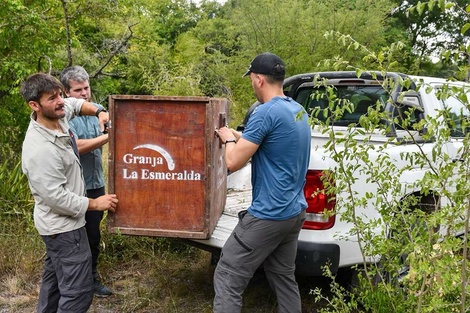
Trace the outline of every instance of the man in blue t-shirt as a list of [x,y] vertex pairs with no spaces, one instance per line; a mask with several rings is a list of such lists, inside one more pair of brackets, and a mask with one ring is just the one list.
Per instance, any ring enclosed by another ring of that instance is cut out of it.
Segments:
[[291,313],[301,312],[301,304],[298,286],[295,280],[295,260],[299,233],[305,218],[305,210],[307,206],[303,190],[310,157],[311,130],[308,121],[308,116],[302,106],[283,94],[283,84],[285,73],[284,63],[279,57],[271,53],[263,53],[254,58],[245,76],[249,75],[255,95],[261,104],[253,111],[243,135],[225,126],[217,131],[220,139],[225,145],[225,160],[229,171],[234,172],[241,168],[252,158],[252,202],[248,209],[239,213],[239,222],[224,246],[214,276],[214,312],[240,312],[242,305],[242,294],[254,273],[262,264],[268,280],[277,295],[279,311]]
[[[102,146],[108,142],[108,133],[104,134],[96,116],[77,116],[69,122],[70,128],[76,139],[86,187],[87,196],[93,199],[105,194],[105,183],[102,162]],[[101,237],[100,228],[100,224],[103,217],[103,212],[95,211],[88,211],[85,217],[87,234],[92,256],[92,269],[94,280],[94,295],[98,297],[106,297],[112,294],[111,290],[101,283],[97,269],[98,258],[100,250],[100,243]],[[64,69],[61,73],[60,80],[64,87],[67,97],[72,97],[80,99],[84,99],[91,102],[91,88],[89,84],[89,75],[83,67],[79,66],[74,66]],[[93,103],[98,108],[97,112],[106,111],[103,106]]]

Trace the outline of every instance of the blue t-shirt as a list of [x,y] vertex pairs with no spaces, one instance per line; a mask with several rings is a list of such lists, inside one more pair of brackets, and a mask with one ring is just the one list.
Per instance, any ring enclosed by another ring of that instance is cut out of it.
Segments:
[[[80,163],[82,164],[83,174],[87,190],[100,188],[105,186],[104,173],[102,163],[102,149],[101,147],[84,154],[80,155]],[[69,121],[70,128],[76,139],[91,139],[102,135],[98,117],[93,116],[77,116]],[[103,106],[95,104],[98,108]]]
[[302,106],[289,97],[274,97],[270,101],[258,106],[252,114],[241,137],[260,146],[252,158],[252,193],[253,197],[251,206],[247,209],[249,213],[258,218],[272,220],[286,220],[299,214],[307,205],[303,191],[304,184],[310,158],[311,129],[308,123],[308,116]]

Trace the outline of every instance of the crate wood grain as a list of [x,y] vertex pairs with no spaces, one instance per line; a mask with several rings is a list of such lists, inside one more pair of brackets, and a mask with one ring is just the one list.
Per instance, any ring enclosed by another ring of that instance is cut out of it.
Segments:
[[228,100],[223,98],[113,95],[109,97],[110,125],[108,184],[108,192],[116,194],[119,200],[116,212],[108,214],[108,228],[110,232],[133,235],[207,239],[213,231],[225,205],[227,175],[224,158],[224,149],[214,131],[227,123],[228,111]]

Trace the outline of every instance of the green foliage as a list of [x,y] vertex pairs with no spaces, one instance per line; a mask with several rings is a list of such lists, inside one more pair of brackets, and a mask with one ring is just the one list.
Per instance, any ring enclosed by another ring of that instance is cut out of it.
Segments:
[[[324,132],[328,133],[330,140],[325,146],[331,158],[337,165],[334,169],[336,184],[328,187],[330,192],[337,195],[336,206],[342,220],[354,226],[351,232],[359,243],[364,259],[364,274],[359,286],[351,296],[369,312],[430,312],[464,312],[470,303],[466,300],[467,270],[468,255],[466,249],[468,242],[465,234],[463,239],[455,238],[456,234],[468,231],[469,204],[468,195],[470,191],[467,182],[469,164],[467,160],[452,163],[446,147],[451,132],[443,131],[448,127],[440,116],[426,118],[429,139],[433,137],[432,151],[420,149],[421,143],[400,152],[398,159],[392,151],[400,151],[400,144],[392,138],[381,146],[371,145],[373,134],[381,128],[384,135],[386,130],[378,125],[379,121],[388,118],[384,115],[375,120],[374,115],[379,113],[369,109],[369,114],[360,121],[362,128],[350,127],[348,132],[337,133],[324,126]],[[329,305],[340,312],[350,312],[350,308],[342,305],[345,291],[339,291],[334,283],[331,287],[335,294]],[[330,110],[335,113],[332,118],[340,117],[348,107],[335,105],[336,99],[330,97]],[[458,153],[467,154],[469,139],[467,134]],[[372,204],[380,214],[379,218],[368,214],[368,208]],[[314,118],[314,123],[321,129],[324,125],[322,121]],[[365,181],[358,182],[358,176],[365,176]],[[369,263],[374,260],[378,263],[371,267]],[[409,124],[417,128],[421,126]]]
[[[41,238],[38,236],[33,224],[33,202],[27,181],[21,170],[21,162],[14,163],[12,160],[5,160],[0,166],[0,272],[0,276],[4,277],[15,276],[20,280],[19,284],[25,284],[29,282],[31,278],[35,276],[40,265],[38,262],[40,260],[43,249]],[[18,264],[24,265],[18,268]]]
[[0,129],[0,164],[7,162],[9,163],[9,167],[12,168],[16,163],[18,159],[18,154],[21,150],[22,140],[26,131],[29,120],[29,107],[24,102],[20,100],[18,95],[4,96],[3,99],[9,105],[2,105],[2,100],[0,97],[0,123],[2,126]]
[[[0,9],[0,15],[4,21],[0,26],[0,62],[0,118],[3,125],[18,127],[20,137],[9,143],[17,153],[28,122],[28,111],[18,94],[19,83],[28,75],[39,70],[48,71],[56,75],[66,66],[76,64],[84,66],[90,74],[95,100],[105,105],[109,94],[198,95],[229,98],[231,105],[231,125],[235,126],[242,120],[247,109],[255,100],[249,81],[240,77],[253,57],[260,52],[269,51],[279,54],[286,62],[288,75],[319,70],[332,70],[331,64],[321,62],[327,58],[353,62],[358,66],[373,68],[378,63],[367,58],[367,50],[379,51],[391,41],[401,40],[400,55],[395,57],[394,69],[410,73],[422,73],[424,68],[431,72],[434,68],[432,63],[404,61],[413,58],[414,54],[398,15],[389,16],[395,3],[391,0],[370,1],[366,0],[332,1],[256,1],[234,0],[221,4],[214,1],[205,1],[199,6],[187,1],[151,0],[87,1],[83,0],[62,2],[47,0],[33,2],[26,6],[19,0],[7,0]],[[355,39],[354,50],[337,43],[344,39],[341,34]],[[389,51],[383,51],[384,57],[390,57]],[[440,64],[440,72],[445,73],[446,69]],[[455,57],[448,55],[449,61]]]
[[[327,305],[321,308],[318,312],[322,313],[335,312],[350,313],[354,312],[358,312],[360,306],[356,299],[356,297],[354,294],[350,294],[347,289],[338,282],[332,274],[328,266],[325,266],[323,275],[327,278],[331,279],[330,287],[331,297],[325,296],[320,288],[313,289],[310,293],[315,296],[315,301],[318,302],[322,301],[326,301]],[[334,311],[329,310],[333,309]]]
[[[468,274],[468,239],[470,210],[468,178],[469,174],[469,163],[465,158],[458,162],[452,162],[453,150],[449,148],[450,137],[455,131],[452,127],[462,126],[457,123],[452,123],[447,111],[443,111],[418,123],[411,121],[409,113],[401,116],[401,125],[406,126],[410,142],[405,150],[400,150],[400,143],[393,138],[379,146],[372,145],[373,134],[379,130],[384,133],[389,130],[379,125],[379,121],[391,118],[375,110],[369,110],[367,116],[360,117],[361,128],[350,127],[347,133],[334,133],[315,114],[312,122],[329,135],[330,141],[324,146],[337,165],[334,170],[336,185],[329,185],[328,192],[338,195],[336,200],[338,212],[343,220],[354,226],[351,232],[359,243],[364,258],[363,265],[357,268],[359,285],[352,290],[340,289],[334,281],[331,286],[334,295],[328,298],[329,305],[324,312],[351,312],[351,308],[344,305],[344,297],[350,297],[352,305],[357,303],[367,312],[467,312],[470,302],[467,296]],[[393,45],[376,53],[363,46],[348,35],[334,33],[340,43],[349,50],[366,52],[363,61],[371,62],[383,73],[395,68],[397,54],[403,46]],[[442,100],[452,95],[462,100],[469,110],[468,89],[443,86],[437,96]],[[359,76],[365,69],[341,58],[324,61],[338,69],[355,69]],[[332,92],[327,92],[333,119],[338,118],[348,109],[348,105],[338,106]],[[470,135],[466,131],[457,145],[456,155],[468,155]],[[425,127],[427,131],[423,136],[424,142],[433,142],[431,151],[414,140],[413,130],[421,130]],[[381,215],[373,219],[366,209],[372,204]],[[400,151],[399,158],[391,159],[392,151]],[[365,182],[358,183],[357,176],[366,176]],[[432,90],[424,85],[419,87],[425,90]],[[402,86],[410,86],[405,80]],[[381,83],[387,88],[387,81]]]
[[[423,1],[414,0],[410,1],[406,1],[396,0],[397,8],[392,13],[395,23],[395,28],[400,29],[407,30],[409,35],[406,40],[407,44],[411,49],[412,53],[404,57],[404,63],[409,67],[413,67],[414,72],[421,75],[438,73],[435,67],[429,64],[431,57],[435,60],[439,58],[441,62],[448,66],[455,64],[462,65],[468,63],[467,57],[466,53],[459,53],[453,58],[453,62],[448,62],[448,56],[441,55],[442,51],[458,50],[460,46],[468,46],[470,38],[466,28],[468,17],[468,12],[465,12],[465,7],[468,6],[468,1],[464,0],[444,1],[439,0]],[[458,73],[451,75],[458,77]],[[465,76],[459,78],[464,80]]]
[[[119,233],[113,234],[103,232],[104,234],[103,239],[106,244],[103,248],[103,262],[112,264],[121,261],[127,261],[135,259],[155,258],[157,257],[165,259],[168,258],[172,259],[179,258],[189,259],[193,258],[197,250],[177,239],[171,238],[150,237],[138,236],[133,236],[123,235]],[[106,224],[105,220],[102,224]]]
[[[90,74],[95,100],[105,105],[109,94],[137,94],[227,97],[230,101],[230,125],[236,126],[255,99],[249,79],[241,77],[256,54],[267,51],[281,55],[287,66],[287,75],[325,70],[353,69],[359,74],[365,70],[391,71],[468,79],[469,30],[468,17],[470,7],[466,1],[338,0],[229,0],[224,4],[204,0],[200,6],[181,0],[116,0],[34,1],[4,0],[0,8],[0,196],[0,273],[24,272],[25,280],[37,272],[43,249],[39,236],[34,231],[31,195],[19,163],[22,141],[29,122],[30,109],[19,96],[19,85],[31,72],[44,71],[57,75],[66,66],[76,64],[84,66]],[[352,294],[334,283],[331,289],[335,297],[330,299],[328,309],[336,308],[340,313],[363,309],[372,312],[436,312],[465,311],[467,275],[468,237],[456,238],[450,235],[463,227],[468,230],[468,162],[451,163],[445,149],[452,130],[446,128],[443,121],[458,126],[446,112],[417,126],[405,118],[404,123],[415,129],[427,128],[426,140],[434,139],[438,144],[430,154],[401,154],[401,160],[410,166],[399,168],[388,158],[385,149],[400,149],[399,142],[389,141],[381,150],[369,144],[372,131],[383,116],[375,109],[360,119],[361,128],[346,136],[330,135],[328,147],[339,166],[333,193],[348,190],[356,183],[355,173],[360,172],[369,177],[366,184],[375,187],[360,195],[351,193],[338,200],[346,209],[341,216],[354,224],[354,233],[361,244],[365,265],[360,270],[359,288]],[[146,256],[167,258],[169,264],[181,254],[190,260],[196,251],[174,240],[123,236],[105,234],[104,262],[112,264]],[[414,168],[430,168],[415,184],[402,186],[399,178]],[[372,201],[382,214],[380,219],[368,219],[364,208]],[[130,311],[143,304],[129,298],[124,311]],[[343,113],[331,98],[332,119]],[[446,94],[455,94],[468,104],[467,94],[450,89]],[[409,267],[409,274],[397,281],[396,272]],[[371,267],[369,256],[382,255],[381,261]],[[428,41],[436,36],[436,29],[449,40]],[[434,196],[445,196],[448,202],[433,203]],[[466,136],[461,154],[468,155],[468,144]],[[405,198],[401,197],[404,187],[414,191]],[[434,64],[430,56],[440,56],[441,63]],[[366,137],[362,144],[355,141],[354,136]],[[450,180],[451,173],[458,173],[459,179]],[[448,49],[438,53],[444,43]],[[469,124],[463,120],[463,130]],[[423,211],[422,201],[428,205]]]
[[32,216],[32,210],[33,204],[27,180],[21,169],[21,162],[16,163],[12,169],[11,164],[11,160],[5,160],[3,164],[0,167],[0,211],[2,216],[14,215],[19,216],[27,220],[31,220]]
[[44,44],[42,40],[54,38],[53,29],[49,26],[54,25],[55,20],[45,21],[42,16],[44,8],[42,3],[36,3],[30,6],[24,6],[23,1],[13,0],[5,0],[0,7],[0,16],[2,21],[0,25],[0,121],[2,127],[0,131],[0,163],[9,160],[15,159],[14,155],[20,151],[21,142],[27,127],[29,110],[20,97],[18,90],[20,82],[29,74],[36,71],[38,66],[42,64],[39,59],[43,55],[47,55],[53,44]]
[[2,283],[6,283],[6,280],[10,277],[17,279],[21,285],[33,284],[33,278],[37,279],[43,265],[42,258],[44,251],[44,245],[41,237],[37,235],[37,230],[30,226],[29,222],[15,216],[10,217],[2,217],[0,225],[0,277],[2,277]]

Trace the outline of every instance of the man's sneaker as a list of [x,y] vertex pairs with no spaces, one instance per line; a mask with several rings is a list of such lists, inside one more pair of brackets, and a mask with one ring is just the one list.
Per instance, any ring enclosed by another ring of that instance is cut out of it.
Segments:
[[112,294],[111,290],[100,283],[99,281],[95,281],[94,284],[93,288],[94,290],[94,295],[98,297],[107,297],[111,295],[113,295]]

